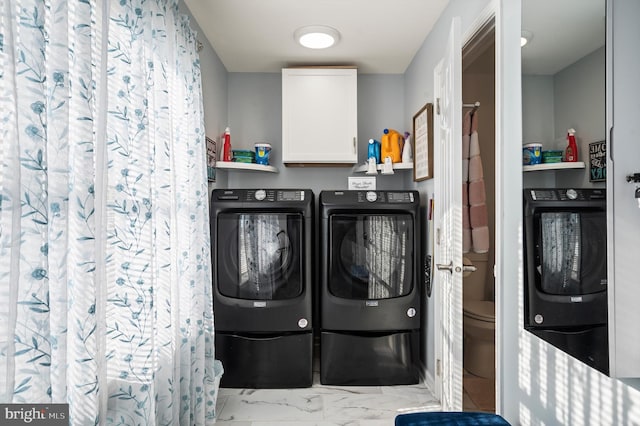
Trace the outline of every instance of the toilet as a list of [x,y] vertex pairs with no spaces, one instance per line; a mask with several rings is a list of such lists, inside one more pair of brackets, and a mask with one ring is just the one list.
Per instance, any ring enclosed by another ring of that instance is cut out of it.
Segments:
[[464,341],[463,345],[465,370],[474,375],[485,378],[495,378],[495,303],[491,300],[493,289],[488,287],[486,283],[491,282],[488,267],[489,253],[465,253],[464,258],[464,264],[476,266],[476,272],[465,272],[463,280],[463,327]]

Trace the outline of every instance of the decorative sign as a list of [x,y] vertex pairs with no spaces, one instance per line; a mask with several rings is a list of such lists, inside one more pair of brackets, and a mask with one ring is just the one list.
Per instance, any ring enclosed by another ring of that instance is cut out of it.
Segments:
[[599,141],[589,144],[589,166],[590,174],[589,178],[591,182],[606,181],[606,141]]
[[414,181],[418,181],[433,178],[433,104],[427,103],[414,115],[413,120],[414,152]]
[[376,178],[372,176],[370,177],[348,177],[348,190],[376,190]]
[[216,141],[206,136],[207,163],[207,176],[209,181],[214,183],[215,179],[215,175],[216,171],[215,167],[216,163]]

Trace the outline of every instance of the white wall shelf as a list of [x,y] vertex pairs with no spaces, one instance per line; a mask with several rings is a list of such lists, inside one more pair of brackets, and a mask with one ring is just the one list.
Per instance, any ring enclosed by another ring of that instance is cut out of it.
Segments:
[[[393,170],[412,170],[413,168],[413,162],[409,162],[407,163],[394,163],[393,166]],[[365,163],[364,165],[359,165],[354,168],[354,172],[366,172],[368,169],[368,164]],[[384,165],[382,164],[377,164],[377,170],[380,171],[382,170]]]
[[523,171],[527,172],[528,171],[557,170],[570,169],[585,169],[585,162],[560,162],[558,163],[547,163],[532,165],[527,165],[523,166]]
[[278,169],[276,167],[267,165],[263,165],[252,163],[231,162],[225,161],[216,161],[216,169],[236,170],[241,171],[248,171],[265,172],[278,173]]

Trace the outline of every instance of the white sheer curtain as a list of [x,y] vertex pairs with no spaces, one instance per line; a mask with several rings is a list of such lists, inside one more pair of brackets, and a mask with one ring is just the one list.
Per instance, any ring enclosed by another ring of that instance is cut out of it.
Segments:
[[217,392],[222,366],[214,358],[209,232],[203,116],[197,42],[186,18],[179,14],[176,0],[3,0],[0,9],[0,403],[70,403],[71,424],[201,425],[214,422]]

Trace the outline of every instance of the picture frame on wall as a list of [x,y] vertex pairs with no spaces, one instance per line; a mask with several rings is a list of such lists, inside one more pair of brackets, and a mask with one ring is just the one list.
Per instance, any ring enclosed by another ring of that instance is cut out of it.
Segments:
[[420,181],[433,178],[433,103],[427,103],[413,116],[414,154],[414,181]]
[[216,140],[205,136],[206,140],[207,164],[207,177],[209,182],[215,182],[216,174],[216,168],[215,170],[216,162]]
[[594,142],[589,144],[589,180],[592,182],[602,182],[606,181],[606,140]]

